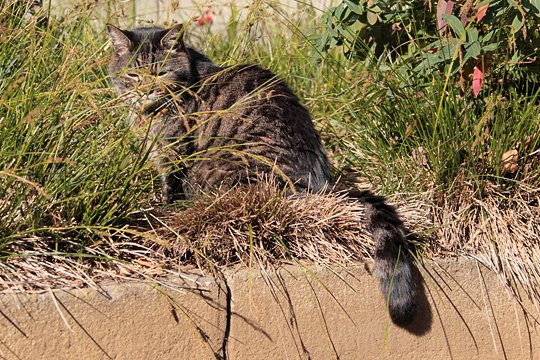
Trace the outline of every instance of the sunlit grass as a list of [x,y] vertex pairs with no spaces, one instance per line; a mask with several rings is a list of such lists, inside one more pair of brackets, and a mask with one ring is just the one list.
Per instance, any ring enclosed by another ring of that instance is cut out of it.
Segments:
[[149,174],[145,154],[127,131],[124,118],[125,110],[111,95],[104,70],[105,59],[100,35],[91,29],[86,18],[60,22],[52,17],[48,25],[30,21],[16,24],[10,27],[10,17],[19,16],[2,10],[2,30],[5,34],[0,42],[0,94],[0,220],[0,234],[4,237],[30,228],[93,225],[117,225],[139,205],[149,184]]

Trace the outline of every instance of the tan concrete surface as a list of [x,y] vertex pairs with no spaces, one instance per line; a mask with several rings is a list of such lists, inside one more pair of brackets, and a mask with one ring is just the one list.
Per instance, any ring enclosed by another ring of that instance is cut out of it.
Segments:
[[421,309],[422,315],[411,329],[401,329],[388,322],[383,299],[369,265],[329,270],[313,267],[285,266],[277,272],[264,275],[259,271],[244,269],[227,271],[222,281],[187,273],[181,278],[166,278],[164,287],[158,288],[147,282],[103,283],[100,293],[93,289],[71,290],[56,290],[41,294],[0,294],[0,359],[208,359],[219,358],[226,347],[228,359],[505,359],[540,359],[540,328],[537,310],[524,298],[523,305],[536,319],[524,316],[524,310],[500,284],[495,274],[471,261],[440,261],[427,267],[433,279],[425,273],[425,295]]

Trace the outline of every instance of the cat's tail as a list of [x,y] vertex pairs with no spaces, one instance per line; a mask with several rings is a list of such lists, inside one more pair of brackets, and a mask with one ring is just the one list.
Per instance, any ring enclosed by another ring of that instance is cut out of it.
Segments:
[[348,196],[358,200],[366,205],[366,214],[368,222],[368,229],[372,234],[375,244],[375,251],[374,255],[376,275],[379,279],[382,291],[386,299],[390,317],[395,324],[403,326],[411,323],[417,312],[416,302],[417,296],[417,288],[414,278],[415,267],[410,252],[410,247],[407,240],[404,227],[394,207],[386,203],[383,197],[375,195],[369,191],[362,191],[354,189],[348,189]]

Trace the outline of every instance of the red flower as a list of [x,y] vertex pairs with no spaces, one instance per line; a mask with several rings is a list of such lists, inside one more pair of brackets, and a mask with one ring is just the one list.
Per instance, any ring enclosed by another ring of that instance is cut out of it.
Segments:
[[202,26],[206,24],[211,24],[213,21],[213,12],[210,6],[204,11],[204,13],[203,17],[196,17],[195,20],[199,26]]

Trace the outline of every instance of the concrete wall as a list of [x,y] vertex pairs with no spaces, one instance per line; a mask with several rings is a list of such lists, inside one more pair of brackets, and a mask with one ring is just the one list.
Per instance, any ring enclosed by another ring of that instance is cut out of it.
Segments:
[[106,283],[99,289],[57,290],[41,294],[0,294],[0,357],[4,359],[218,359],[226,348],[229,359],[451,359],[540,359],[540,329],[537,312],[529,301],[523,300],[523,305],[536,316],[536,323],[530,317],[525,317],[523,308],[507,293],[493,273],[471,261],[441,261],[429,269],[440,287],[428,279],[420,317],[414,326],[408,329],[401,329],[388,322],[383,300],[369,266],[365,265],[343,269],[328,270],[311,267],[287,266],[272,274],[263,275],[260,271],[245,269],[228,271],[223,281],[188,273],[181,278],[167,278],[165,287],[157,288],[146,282]]

